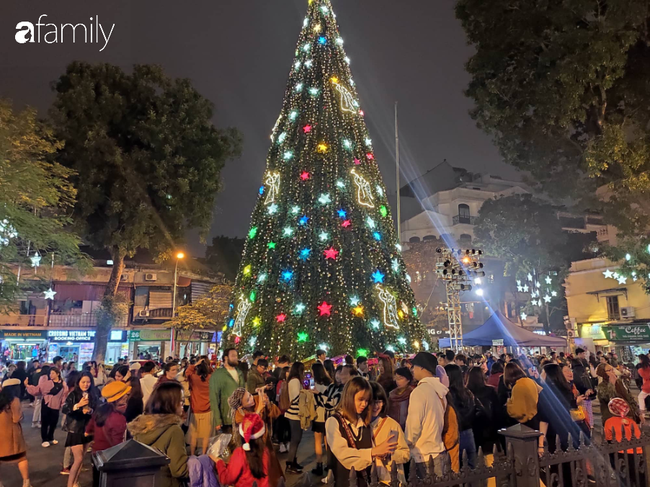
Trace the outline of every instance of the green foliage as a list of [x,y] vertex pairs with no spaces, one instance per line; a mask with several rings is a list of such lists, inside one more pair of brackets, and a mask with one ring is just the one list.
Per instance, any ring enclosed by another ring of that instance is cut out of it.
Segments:
[[51,265],[53,255],[55,263],[76,264],[87,264],[79,250],[79,238],[71,231],[69,214],[75,201],[76,192],[70,181],[74,172],[53,161],[52,157],[63,145],[54,138],[51,128],[39,121],[35,109],[26,109],[21,112],[14,112],[9,101],[0,99],[0,312],[6,312],[14,307],[16,294],[22,291],[42,289],[45,284],[40,284],[32,275],[28,281],[22,280],[18,284],[15,272],[18,265],[30,267],[31,263],[28,257],[38,252],[41,256],[43,268]]
[[118,67],[106,64],[92,65],[74,61],[56,83],[56,100],[51,111],[57,134],[66,144],[58,153],[60,162],[76,171],[75,184],[79,195],[74,217],[83,225],[85,238],[96,248],[119,249],[131,255],[139,248],[147,248],[158,254],[166,252],[182,239],[189,228],[199,228],[203,236],[207,231],[212,219],[215,196],[221,185],[220,172],[226,160],[240,153],[240,135],[233,129],[219,130],[212,123],[213,105],[195,90],[188,79],[170,79],[159,66],[135,65],[132,74],[127,74]]
[[[305,25],[300,35],[282,109],[272,133],[272,144],[267,157],[267,167],[259,197],[251,218],[251,224],[234,290],[226,340],[247,351],[261,346],[272,355],[287,353],[296,358],[309,357],[323,343],[328,345],[330,354],[353,353],[360,348],[376,351],[391,346],[398,351],[415,350],[413,342],[425,340],[424,330],[414,310],[415,302],[398,245],[385,190],[349,68],[329,0],[314,0],[310,4]],[[373,273],[382,273],[384,282],[378,288],[373,280]]]
[[212,244],[207,246],[204,261],[210,270],[224,275],[227,280],[234,281],[236,277],[245,243],[245,239],[241,238],[232,238],[224,236],[220,236],[212,238]]
[[[206,234],[212,220],[215,197],[221,185],[220,173],[225,161],[239,154],[241,142],[240,134],[234,129],[219,130],[212,124],[213,104],[198,93],[187,79],[170,79],[159,66],[135,65],[131,74],[125,73],[121,68],[107,64],[92,65],[74,61],[55,84],[56,99],[50,113],[58,136],[66,145],[58,151],[57,157],[63,165],[75,171],[74,183],[78,193],[73,215],[87,241],[96,248],[109,250],[115,263],[106,291],[107,298],[116,295],[125,257],[145,247],[160,258],[166,258],[190,228],[199,228],[201,237]],[[105,353],[107,330],[98,330],[94,357],[100,361]]]
[[232,290],[232,285],[228,284],[219,284],[212,287],[208,293],[192,303],[179,307],[175,317],[163,325],[172,327],[178,330],[188,330],[192,331],[204,329],[210,329],[222,325],[229,310],[229,301]]
[[[627,236],[647,235],[650,210],[647,193],[650,188],[649,134],[650,110],[650,46],[648,28],[649,13],[646,0],[622,0],[607,2],[582,0],[548,1],[508,0],[458,0],[456,10],[471,43],[477,51],[466,65],[472,79],[466,93],[477,104],[472,113],[479,126],[492,136],[507,162],[531,173],[544,189],[557,197],[570,198],[572,203],[601,212]],[[596,199],[596,187],[608,194],[606,208],[600,192]]]

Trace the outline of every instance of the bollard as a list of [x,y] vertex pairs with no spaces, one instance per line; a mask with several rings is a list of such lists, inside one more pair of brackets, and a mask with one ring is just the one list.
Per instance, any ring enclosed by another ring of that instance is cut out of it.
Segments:
[[156,487],[160,484],[159,480],[161,467],[169,464],[170,459],[154,448],[131,439],[106,450],[94,453],[91,458],[95,466],[100,473],[99,487]]
[[521,424],[517,424],[506,429],[499,430],[499,434],[506,436],[507,449],[511,444],[517,468],[517,487],[540,487],[540,474],[538,448],[538,440],[542,433]]

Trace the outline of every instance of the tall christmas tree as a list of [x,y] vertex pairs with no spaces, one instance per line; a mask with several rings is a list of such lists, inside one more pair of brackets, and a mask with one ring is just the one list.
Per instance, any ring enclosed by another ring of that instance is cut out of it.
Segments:
[[386,193],[360,105],[330,0],[311,0],[298,42],[281,113],[273,129],[267,165],[239,270],[226,329],[227,340],[246,351],[259,348],[274,354],[288,353],[297,358],[311,356],[317,348],[325,348],[333,355],[342,353],[365,354],[376,350],[415,351],[428,347],[395,233]]

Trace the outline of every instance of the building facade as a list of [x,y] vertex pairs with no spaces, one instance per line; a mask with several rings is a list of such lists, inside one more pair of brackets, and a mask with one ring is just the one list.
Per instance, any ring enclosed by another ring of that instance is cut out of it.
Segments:
[[[112,270],[112,262],[96,260],[91,271],[82,276],[73,268],[62,266],[45,269],[22,270],[21,279],[47,282],[54,293],[49,300],[43,292],[29,292],[19,298],[15,312],[0,315],[0,353],[5,359],[28,360],[41,356],[48,360],[59,354],[67,361],[85,362],[91,359],[94,349],[95,332],[102,298]],[[110,333],[105,362],[112,365],[121,357],[133,358],[148,357],[157,360],[172,355],[171,344],[172,330],[162,324],[171,320],[174,270],[155,264],[143,264],[132,261],[127,261],[117,293],[125,304],[126,312],[114,325]],[[191,303],[209,291],[217,281],[179,267],[176,294],[176,307]],[[180,355],[214,353],[220,335],[214,330],[204,330],[193,334],[179,335]]]

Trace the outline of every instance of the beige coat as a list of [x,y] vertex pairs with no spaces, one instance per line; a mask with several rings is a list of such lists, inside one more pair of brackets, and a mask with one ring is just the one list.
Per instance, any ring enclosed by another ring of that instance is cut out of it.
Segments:
[[410,462],[410,450],[406,441],[405,436],[399,423],[390,417],[386,416],[385,418],[378,418],[371,424],[373,437],[373,445],[375,446],[386,442],[390,437],[393,431],[398,432],[397,448],[390,459],[375,459],[379,481],[384,484],[390,484],[391,479],[390,468],[393,461],[395,462],[398,470],[398,478],[402,483],[406,484],[406,480],[404,474],[403,464]]
[[22,412],[19,398],[14,398],[10,406],[7,410],[0,412],[0,437],[3,441],[0,441],[0,461],[4,457],[8,457],[20,454],[26,452],[26,444],[24,440],[22,429],[20,422],[22,418]]

